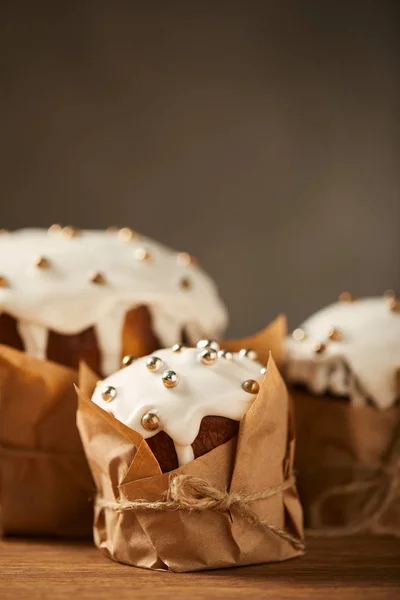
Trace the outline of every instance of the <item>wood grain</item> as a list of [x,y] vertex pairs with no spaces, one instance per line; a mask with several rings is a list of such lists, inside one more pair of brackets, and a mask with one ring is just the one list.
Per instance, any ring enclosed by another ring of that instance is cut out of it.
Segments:
[[138,597],[142,600],[173,598],[177,600],[188,598],[192,600],[250,598],[307,598],[374,599],[400,598],[400,539],[359,537],[348,539],[308,539],[308,553],[304,557],[287,562],[234,569],[184,574],[174,574],[137,569],[112,562],[89,544],[68,544],[19,540],[5,540],[0,542],[0,598],[4,600],[69,599],[124,600]]

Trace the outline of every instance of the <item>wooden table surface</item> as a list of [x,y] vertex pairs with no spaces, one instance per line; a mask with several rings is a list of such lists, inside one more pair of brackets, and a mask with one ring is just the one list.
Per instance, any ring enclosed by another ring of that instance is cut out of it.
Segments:
[[148,571],[118,564],[104,557],[92,545],[81,543],[52,543],[45,541],[4,540],[0,542],[0,600],[72,599],[121,600],[136,598],[145,599],[182,599],[201,600],[248,598],[290,598],[311,599],[316,598],[345,600],[349,598],[376,599],[400,599],[400,539],[359,537],[343,539],[322,539],[312,538],[308,540],[308,552],[304,557],[281,563],[197,573],[181,574]]

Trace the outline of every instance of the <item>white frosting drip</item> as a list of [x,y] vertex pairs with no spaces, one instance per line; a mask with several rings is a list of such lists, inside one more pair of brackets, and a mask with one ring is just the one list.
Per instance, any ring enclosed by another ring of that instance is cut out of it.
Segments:
[[[396,381],[396,370],[400,365],[400,316],[398,312],[391,311],[385,298],[369,298],[352,302],[338,302],[320,311],[304,322],[301,326],[307,337],[301,342],[288,337],[286,348],[286,371],[289,382],[305,384],[314,393],[320,395],[327,393],[349,397],[354,404],[364,404],[370,398],[381,410],[391,406],[399,396]],[[342,337],[341,341],[328,340],[328,332],[332,327],[337,328]],[[318,355],[314,350],[314,345],[321,342],[326,344],[326,350]]]
[[[97,386],[92,398],[95,403],[126,425],[139,433],[146,439],[155,435],[162,429],[173,439],[180,465],[193,461],[193,451],[191,445],[197,437],[203,416],[221,416],[239,421],[257,396],[244,391],[241,386],[244,381],[250,379],[261,381],[261,364],[237,353],[233,354],[233,361],[220,358],[212,365],[205,365],[198,360],[202,349],[189,348],[179,352],[174,352],[170,349],[159,350],[154,354],[163,360],[163,366],[156,372],[150,372],[146,367],[146,357],[139,359],[129,366],[106,378],[101,385]],[[155,413],[160,421],[160,427],[155,431],[149,431],[143,428],[141,421],[143,416],[148,412]],[[178,373],[179,381],[176,387],[168,389],[163,385],[162,374],[166,368]],[[116,396],[111,402],[104,402],[101,391],[110,385],[116,389]]]
[[48,338],[48,330],[44,327],[23,321],[19,321],[17,324],[18,331],[23,343],[25,349],[27,353],[37,358],[42,360],[46,358],[46,354]]
[[101,367],[102,373],[112,373],[120,368],[121,358],[121,344],[123,328],[126,314],[129,309],[127,305],[119,305],[114,307],[111,313],[104,316],[96,325],[95,330],[101,357]]
[[[100,344],[106,355],[104,359],[107,374],[114,371],[117,363],[111,355],[114,351],[119,359],[121,338],[117,339],[122,320],[121,305],[128,310],[142,304],[148,305],[154,318],[156,333],[165,345],[179,341],[179,333],[184,326],[200,329],[204,336],[219,338],[227,324],[227,314],[211,278],[200,268],[194,265],[184,266],[177,258],[177,253],[143,236],[126,243],[117,235],[98,231],[81,231],[76,237],[68,238],[61,234],[38,229],[27,229],[0,236],[0,276],[5,278],[9,285],[0,289],[0,309],[19,320],[28,353],[31,347],[36,352],[43,347],[43,331],[47,329],[63,334],[76,334],[92,326],[96,326]],[[150,252],[150,260],[137,260],[134,252],[139,248],[144,248]],[[34,267],[35,260],[39,255],[50,261],[47,268]],[[91,282],[90,276],[99,272],[105,276],[105,284]],[[182,288],[179,284],[182,278],[188,278],[191,283],[190,288]],[[41,329],[33,329],[34,324]]]

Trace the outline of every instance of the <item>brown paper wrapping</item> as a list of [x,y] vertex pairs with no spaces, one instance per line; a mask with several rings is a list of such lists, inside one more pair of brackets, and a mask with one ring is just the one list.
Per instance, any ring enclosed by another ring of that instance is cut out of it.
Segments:
[[4,534],[77,537],[91,536],[93,517],[92,503],[94,486],[76,426],[76,395],[73,385],[77,378],[76,372],[50,362],[39,360],[5,346],[0,346],[0,531]]
[[294,389],[291,393],[295,407],[297,444],[296,449],[296,467],[299,492],[303,503],[306,525],[325,535],[339,535],[361,533],[387,534],[400,536],[400,406],[395,406],[382,412],[370,406],[353,406],[342,400],[325,397],[315,397],[305,391]]
[[[248,495],[279,485],[292,476],[294,445],[294,434],[289,407],[287,389],[271,357],[260,392],[250,409],[241,421],[238,437],[170,473],[162,474],[158,464],[144,439],[89,400],[97,378],[86,367],[82,368],[80,382],[78,424],[84,446],[96,484],[99,502],[95,509],[94,537],[96,545],[109,557],[119,562],[145,568],[183,572],[284,560],[302,554],[302,513],[296,490],[294,486],[270,497],[252,502],[251,507],[260,523],[251,524],[241,515],[233,511],[217,512],[211,509],[189,512],[183,509],[159,512],[143,509],[118,512],[102,505],[137,500],[156,501],[165,497],[169,484],[171,475],[186,475],[200,479],[217,489]],[[294,545],[266,526],[264,522],[279,530],[283,530],[298,541]]]

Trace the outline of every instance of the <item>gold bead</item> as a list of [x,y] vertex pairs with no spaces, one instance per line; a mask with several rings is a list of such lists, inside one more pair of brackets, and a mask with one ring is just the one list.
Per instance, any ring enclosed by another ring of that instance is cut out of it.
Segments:
[[62,230],[62,226],[59,224],[52,224],[48,229],[48,234],[57,234],[61,232]]
[[218,352],[220,349],[219,343],[214,340],[208,339],[204,339],[206,340],[200,340],[197,344],[197,348],[201,349],[209,347]]
[[253,349],[249,348],[245,349],[241,349],[239,353],[240,355],[249,359],[249,360],[256,361],[258,357],[258,356],[257,352]]
[[163,361],[158,357],[154,356],[150,356],[147,360],[146,362],[146,366],[149,371],[154,372],[155,372],[162,368],[163,364]]
[[9,283],[6,277],[2,276],[0,276],[0,287],[5,288],[9,287]]
[[326,348],[326,344],[322,343],[316,343],[315,345],[314,343],[313,349],[316,354],[321,354],[325,352]]
[[263,375],[265,375],[267,371],[267,367],[263,367],[262,369],[261,367],[260,373]]
[[136,358],[138,357],[131,355],[127,355],[123,357],[122,362],[122,366],[125,367],[129,366],[138,359]]
[[48,269],[50,266],[50,261],[46,258],[42,256],[38,256],[37,258],[36,256],[34,263],[35,267],[42,269]]
[[196,258],[190,254],[186,252],[182,252],[178,253],[177,258],[178,263],[184,266],[193,266],[197,265],[198,262]]
[[104,275],[100,272],[94,272],[90,277],[90,281],[95,284],[100,285],[105,285],[106,283],[106,279]]
[[219,350],[218,353],[218,357],[226,360],[231,361],[233,360],[233,355],[230,351],[226,350]]
[[152,258],[151,252],[144,248],[137,248],[134,253],[134,255],[135,259],[141,261],[149,262],[153,259]]
[[158,429],[159,427],[159,418],[157,414],[150,412],[144,414],[141,420],[141,423],[144,429],[148,431],[154,431]]
[[350,303],[355,301],[357,299],[348,291],[343,291],[339,296],[339,302],[346,303]]
[[399,365],[396,370],[395,377],[396,386],[397,394],[398,399],[400,396],[400,365]]
[[127,242],[131,241],[136,238],[137,238],[137,233],[132,229],[128,227],[123,227],[125,228],[121,228],[118,232],[118,236],[122,241]]
[[328,338],[333,341],[342,341],[343,337],[343,335],[341,331],[337,328],[333,327],[328,330]]
[[186,277],[184,277],[180,279],[179,284],[180,287],[185,290],[188,290],[192,288],[192,283],[190,279]]
[[384,298],[388,299],[386,300],[391,300],[394,298],[396,298],[396,293],[394,290],[390,289],[389,289],[385,291],[383,295],[384,295]]
[[181,344],[176,344],[172,346],[172,351],[175,353],[180,353],[187,349],[186,346],[185,346]]
[[294,330],[292,334],[292,338],[296,341],[304,341],[307,339],[307,335],[305,331],[303,329],[299,328],[298,328]]
[[258,394],[260,388],[259,384],[256,380],[250,379],[248,379],[242,383],[242,389],[246,392],[252,394]]
[[175,371],[171,370],[165,370],[162,376],[162,380],[163,384],[166,388],[171,388],[175,387],[178,383],[179,379],[179,377]]
[[393,312],[399,313],[400,311],[400,300],[395,297],[389,300],[388,303],[390,310]]
[[210,365],[214,364],[217,360],[218,356],[217,351],[211,348],[212,347],[206,347],[200,354],[200,361],[204,364],[209,366]]
[[114,234],[119,232],[120,228],[117,226],[110,226],[106,229],[106,233],[109,234]]
[[115,388],[111,386],[107,386],[103,389],[102,393],[102,397],[105,402],[109,402],[113,400],[115,398],[116,394],[117,393]]
[[75,237],[79,236],[80,233],[78,228],[71,226],[66,226],[62,228],[61,232],[63,236],[70,239]]

